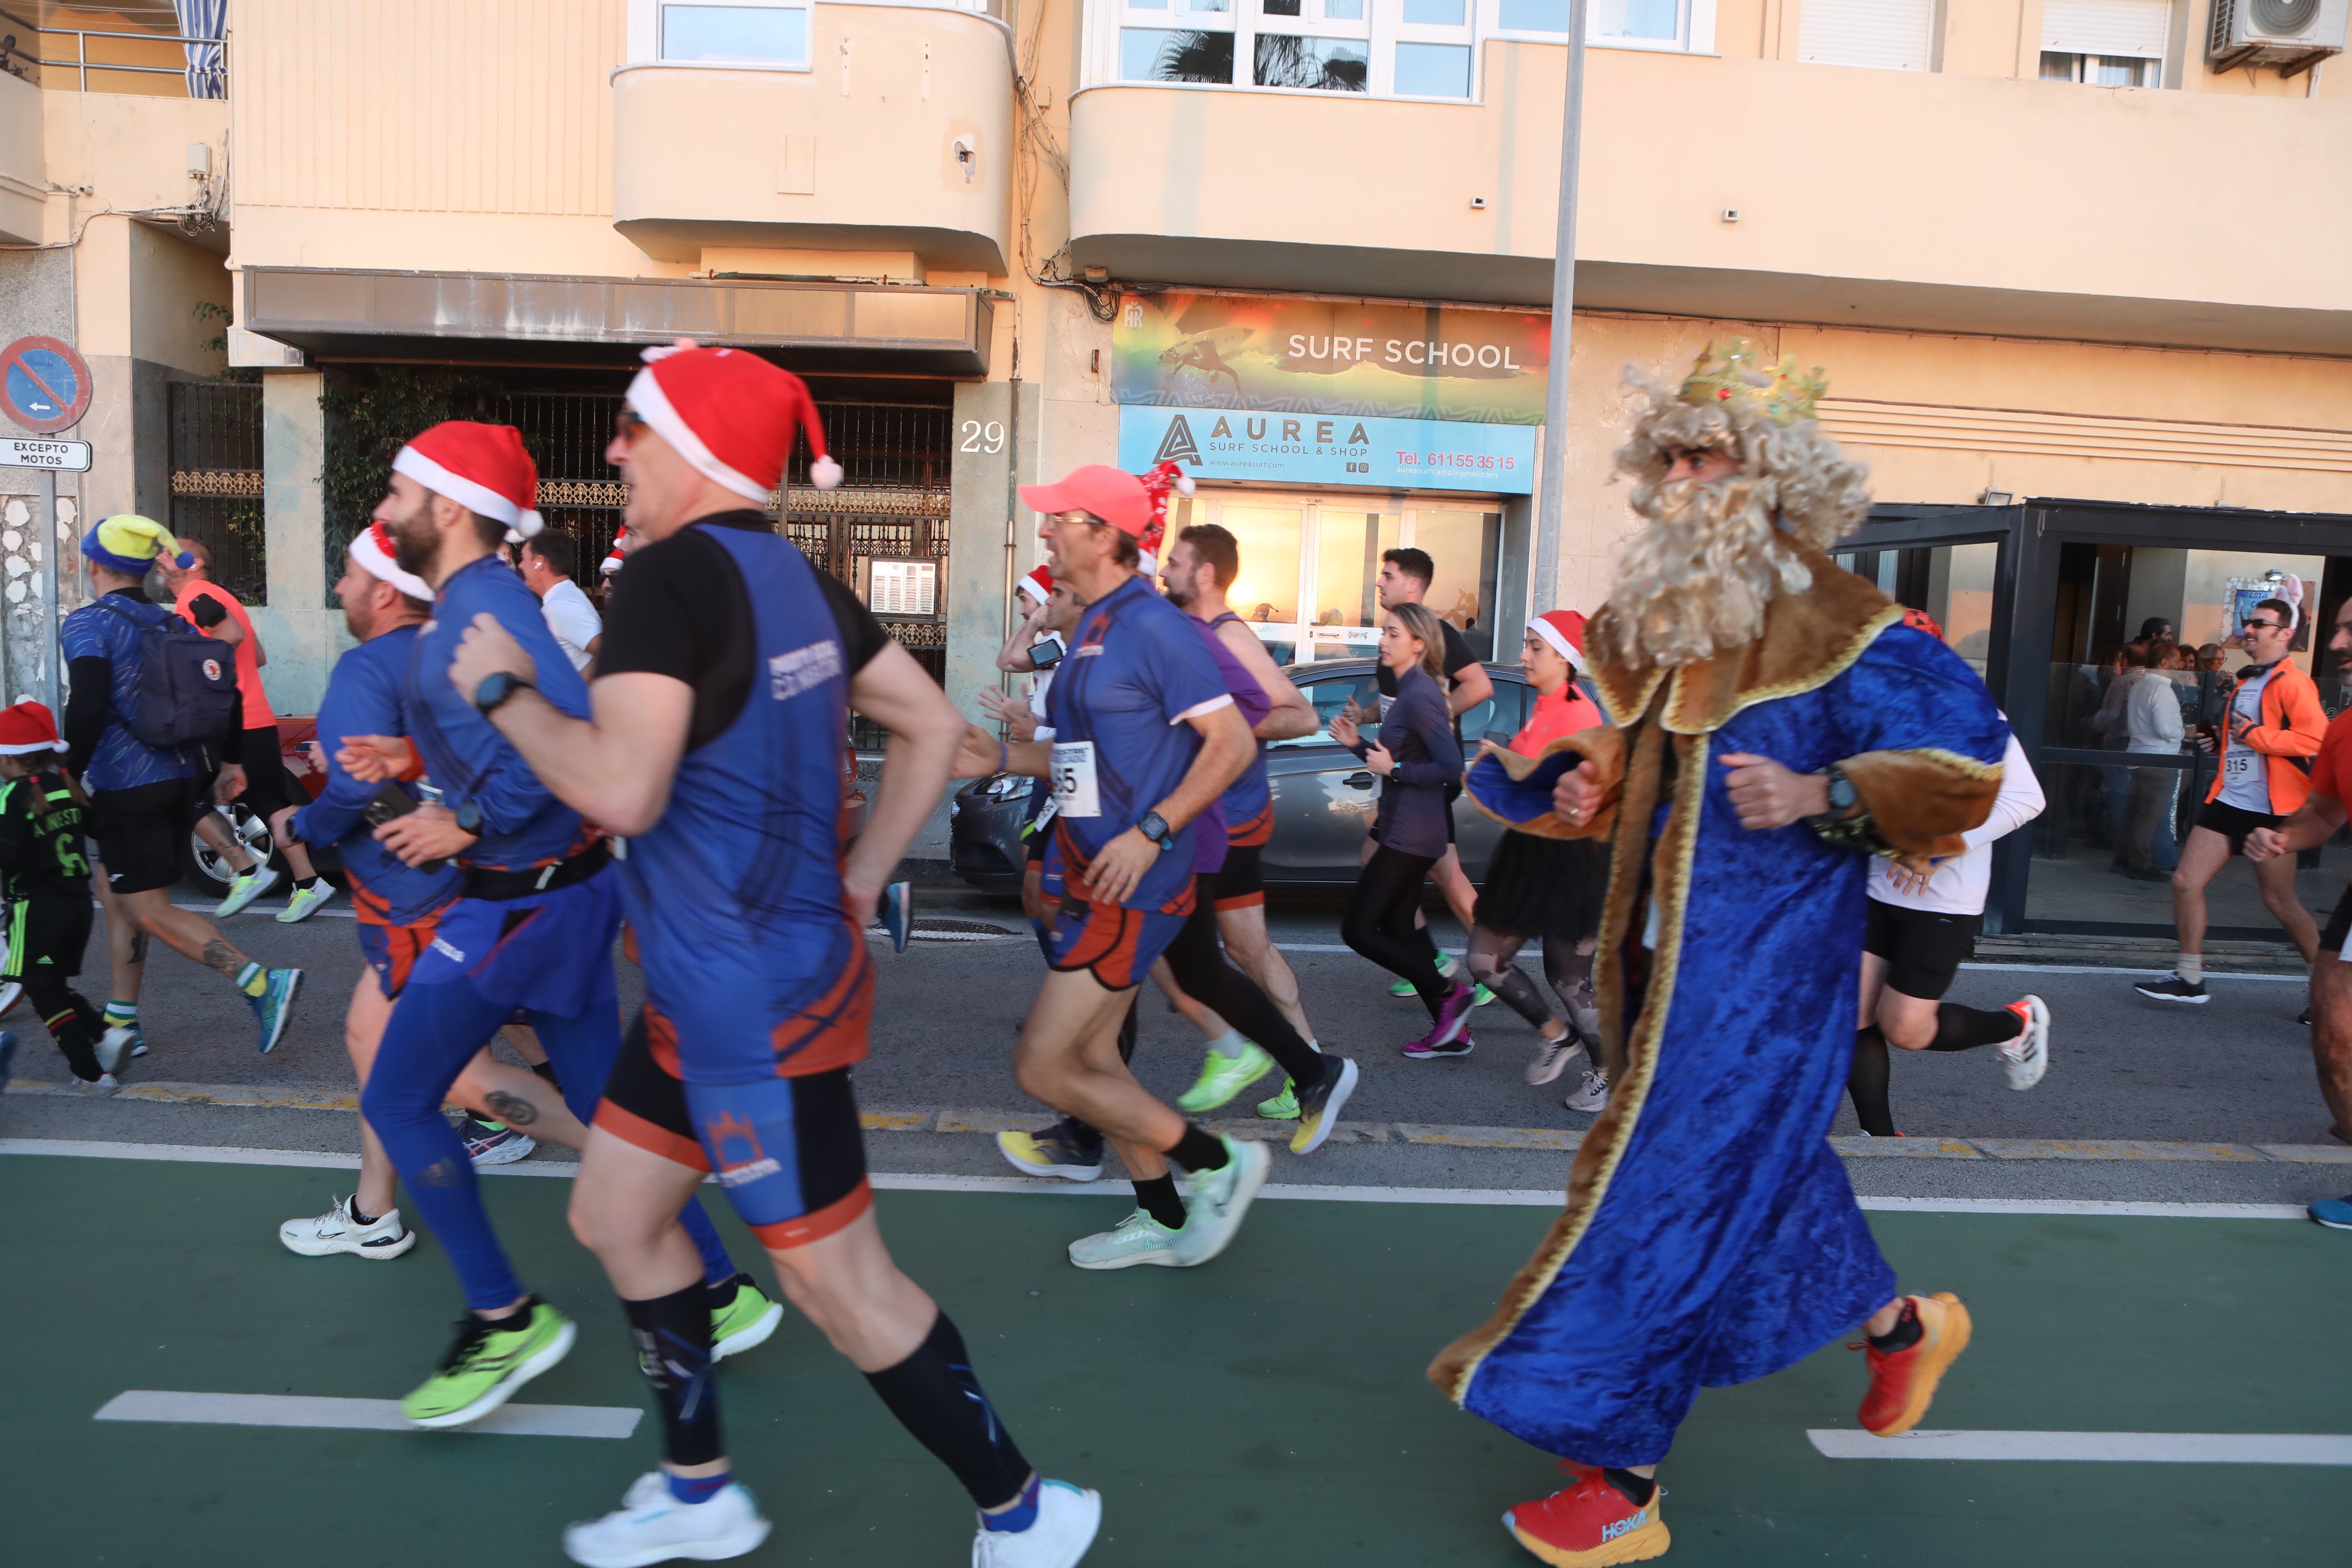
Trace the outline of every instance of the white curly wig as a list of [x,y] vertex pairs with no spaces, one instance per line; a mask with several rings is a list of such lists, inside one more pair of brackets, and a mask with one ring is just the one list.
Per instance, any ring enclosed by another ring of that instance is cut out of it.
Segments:
[[[1621,552],[1615,586],[1603,611],[1602,637],[1622,658],[1674,668],[1754,641],[1764,630],[1766,608],[1780,592],[1803,592],[1812,574],[1789,540],[1822,552],[1864,517],[1870,504],[1866,466],[1846,459],[1811,418],[1780,424],[1759,410],[1683,401],[1678,387],[1628,367],[1626,382],[1648,399],[1615,463],[1619,472],[1635,480],[1630,504],[1646,521]],[[1712,483],[1666,482],[1672,451],[1717,448],[1738,457],[1744,471]]]

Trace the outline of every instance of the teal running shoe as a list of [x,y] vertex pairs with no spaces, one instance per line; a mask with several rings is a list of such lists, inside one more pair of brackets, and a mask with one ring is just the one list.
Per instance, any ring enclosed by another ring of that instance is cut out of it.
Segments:
[[1168,1228],[1148,1213],[1139,1207],[1108,1232],[1088,1236],[1070,1244],[1066,1251],[1073,1265],[1083,1269],[1104,1271],[1140,1266],[1180,1267],[1175,1243],[1182,1232]]
[[1297,1120],[1301,1113],[1295,1091],[1295,1083],[1286,1077],[1283,1089],[1277,1095],[1260,1102],[1256,1108],[1256,1114],[1264,1120]]
[[1272,1057],[1255,1043],[1248,1043],[1240,1054],[1229,1057],[1213,1049],[1207,1053],[1197,1082],[1179,1098],[1176,1108],[1189,1115],[1202,1114],[1223,1107],[1276,1067]]
[[258,1048],[264,1055],[272,1051],[281,1037],[290,1016],[291,1008],[303,974],[301,970],[289,968],[268,970],[266,987],[261,995],[247,997],[260,1023],[261,1032]]

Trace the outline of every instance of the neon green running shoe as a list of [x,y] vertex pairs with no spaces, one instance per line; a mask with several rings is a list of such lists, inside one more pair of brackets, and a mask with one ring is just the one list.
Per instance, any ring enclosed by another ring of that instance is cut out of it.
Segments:
[[1229,1057],[1214,1050],[1208,1051],[1198,1079],[1176,1102],[1178,1110],[1192,1116],[1220,1109],[1275,1068],[1272,1057],[1255,1043],[1247,1043],[1240,1054]]
[[764,1343],[773,1333],[783,1317],[783,1307],[765,1295],[749,1274],[739,1272],[731,1281],[735,1291],[726,1305],[712,1310],[711,1334],[711,1358],[714,1363]]
[[[1438,955],[1436,967],[1441,977],[1451,979],[1457,972],[1459,964],[1454,955],[1441,950]],[[1401,978],[1392,982],[1389,987],[1389,994],[1402,998],[1414,996],[1417,991],[1412,982]],[[1492,994],[1488,993],[1486,999],[1492,1000]]]
[[529,1381],[560,1363],[572,1348],[577,1331],[572,1321],[533,1295],[527,1298],[520,1312],[495,1323],[469,1314],[459,1323],[456,1340],[437,1372],[403,1400],[404,1414],[415,1426],[435,1428],[455,1427],[475,1421],[500,1406]]
[[1300,1114],[1293,1080],[1286,1078],[1282,1090],[1276,1096],[1260,1102],[1256,1109],[1256,1114],[1265,1120],[1297,1120]]
[[1483,984],[1478,984],[1473,989],[1473,1006],[1484,1006],[1493,1002],[1496,998],[1496,994]]

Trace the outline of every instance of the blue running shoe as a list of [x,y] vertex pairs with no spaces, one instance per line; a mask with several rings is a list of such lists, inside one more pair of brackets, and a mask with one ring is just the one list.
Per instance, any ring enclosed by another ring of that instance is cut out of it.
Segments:
[[2345,1197],[2317,1201],[2308,1205],[2307,1212],[2315,1222],[2329,1228],[2352,1230],[2352,1194]]
[[887,885],[883,894],[880,923],[889,935],[895,952],[905,952],[911,936],[911,884],[906,880]]
[[278,1041],[288,1022],[303,972],[291,968],[268,970],[265,992],[247,999],[262,1026],[258,1047],[264,1055],[272,1051]]

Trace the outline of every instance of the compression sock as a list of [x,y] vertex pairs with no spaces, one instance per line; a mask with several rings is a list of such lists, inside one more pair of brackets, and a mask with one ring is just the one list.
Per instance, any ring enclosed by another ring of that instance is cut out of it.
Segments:
[[1897,1323],[1885,1335],[1864,1335],[1873,1348],[1883,1354],[1898,1352],[1916,1343],[1924,1335],[1924,1328],[1918,1318],[1916,1302],[1906,1297]]
[[1947,1003],[1938,1007],[1936,1037],[1927,1048],[1934,1051],[1959,1051],[1999,1043],[2017,1037],[2024,1029],[2024,1018],[2006,1008],[1986,1011]]
[[81,996],[58,982],[28,985],[27,994],[43,1015],[43,1022],[76,1078],[87,1083],[100,1078],[102,1069],[95,1052],[102,1031],[96,1013]]
[[1022,1497],[1033,1471],[1004,1428],[974,1376],[963,1342],[949,1317],[941,1310],[921,1345],[895,1366],[865,1374],[871,1387],[908,1432],[953,1472],[979,1509],[996,1508]]
[[1654,1478],[1643,1477],[1629,1469],[1610,1468],[1602,1470],[1603,1479],[1638,1507],[1646,1507],[1655,1494],[1657,1484]]
[[731,1468],[705,1476],[688,1477],[665,1472],[665,1478],[672,1497],[681,1503],[691,1505],[706,1502],[732,1482]]
[[1181,1229],[1186,1219],[1186,1209],[1178,1193],[1173,1173],[1164,1173],[1159,1178],[1137,1179],[1132,1182],[1139,1206],[1169,1229]]
[[1223,1140],[1187,1121],[1183,1136],[1165,1152],[1168,1157],[1189,1172],[1221,1169],[1227,1163],[1228,1157]]
[[1856,1032],[1848,1088],[1861,1130],[1874,1137],[1897,1136],[1889,1101],[1890,1052],[1880,1027],[1874,1026]]
[[260,963],[248,961],[235,977],[235,984],[249,1000],[259,1000],[268,991],[268,971]]
[[708,1287],[699,1281],[663,1297],[621,1302],[629,1321],[641,1370],[655,1390],[663,1426],[663,1458],[673,1466],[699,1466],[723,1457],[711,1349],[711,1304]]
[[2184,952],[2179,953],[2176,965],[2176,971],[2183,980],[2192,984],[2202,984],[2202,953]]
[[981,1513],[981,1522],[986,1531],[1002,1533],[1015,1533],[1026,1531],[1034,1523],[1038,1513],[1038,1500],[1042,1479],[1033,1475],[1013,1506],[995,1513]]
[[1209,1049],[1218,1055],[1229,1058],[1237,1058],[1244,1054],[1251,1043],[1237,1030],[1228,1028],[1223,1035],[1207,1042]]

